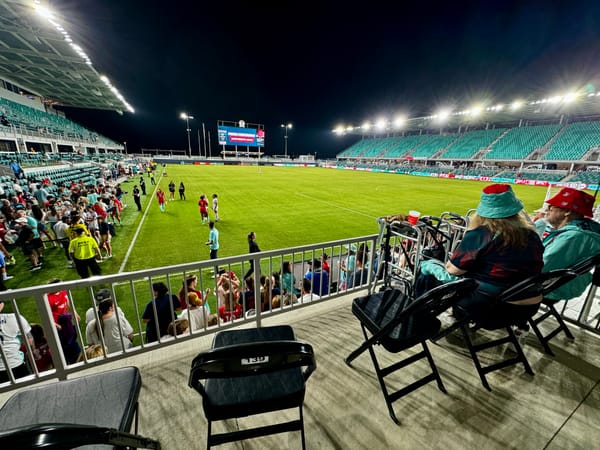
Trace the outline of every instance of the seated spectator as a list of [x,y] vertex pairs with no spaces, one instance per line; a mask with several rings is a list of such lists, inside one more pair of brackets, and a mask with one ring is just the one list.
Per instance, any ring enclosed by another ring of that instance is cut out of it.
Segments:
[[320,298],[320,296],[311,292],[312,285],[311,280],[307,279],[308,278],[303,278],[302,283],[303,288],[302,291],[302,295],[300,298],[300,302],[303,303],[311,302],[312,301]]
[[366,284],[369,278],[370,270],[364,265],[368,257],[368,253],[364,250],[363,252],[359,251],[356,256],[355,263],[355,271],[350,274],[347,279],[346,284],[346,288],[348,289]]
[[[446,269],[450,275],[472,278],[478,281],[478,287],[469,295],[459,300],[453,309],[455,317],[460,318],[466,315],[475,319],[487,316],[495,304],[495,299],[501,292],[527,278],[541,273],[543,246],[533,224],[522,210],[522,203],[515,195],[510,186],[506,184],[493,184],[484,188],[476,213],[470,220],[468,229],[460,243],[446,264]],[[524,322],[535,313],[539,307],[539,302],[532,304],[522,305],[519,313]]]
[[[188,274],[182,282],[182,286],[179,291],[178,294],[179,301],[182,308],[187,308],[188,304],[189,294],[194,292],[200,300],[207,311],[207,315],[211,313],[209,304],[207,300],[211,290],[207,288],[204,295],[196,288],[198,279],[195,274]],[[194,329],[192,325],[192,330]]]
[[321,270],[321,261],[318,259],[314,259],[311,265],[311,269],[306,275],[305,273],[305,278],[312,282],[312,292],[319,296],[323,296],[329,294],[329,277],[327,272]]
[[88,344],[105,344],[109,353],[119,352],[125,349],[131,348],[134,335],[132,327],[125,317],[121,317],[117,318],[117,316],[112,298],[108,298],[98,304],[98,318],[89,322],[86,327],[86,340]]
[[187,309],[183,309],[178,316],[178,319],[187,319],[190,325],[191,331],[203,330],[207,326],[215,325],[217,323],[217,319],[216,315],[209,315],[204,305],[204,301],[194,292],[189,292],[187,295],[187,299],[186,304],[188,305]]
[[169,294],[167,286],[162,282],[152,283],[154,299],[148,302],[142,316],[142,320],[146,325],[146,342],[156,342],[158,338],[168,334],[167,329],[170,323],[176,319],[176,311],[180,311],[179,301],[175,295]]
[[[44,334],[44,331],[41,325],[32,323],[31,326],[31,334],[33,338],[33,343],[32,347],[33,357],[38,372],[42,372],[53,368],[52,358],[49,346]],[[27,351],[26,346],[22,346],[21,350],[25,353]]]
[[255,292],[254,277],[249,277],[244,280],[244,288],[241,299],[241,304],[243,307],[243,311],[247,312],[255,309]]
[[297,297],[299,297],[301,293],[299,288],[296,285],[296,279],[293,272],[292,265],[289,261],[284,261],[282,267],[282,276],[281,274],[283,292],[284,294],[291,293]]
[[[24,359],[24,354],[20,349],[22,344],[27,340],[32,347],[34,343],[31,333],[31,327],[27,321],[23,316],[12,313],[2,313],[5,305],[4,302],[0,301],[0,338],[2,341],[2,346],[8,367],[11,371],[14,378],[20,378],[29,375],[30,371]],[[9,378],[8,371],[3,358],[0,358],[0,383],[8,382]],[[19,322],[21,326],[26,336],[21,336],[21,330]]]
[[190,334],[189,329],[189,323],[187,319],[181,318],[182,319],[177,319],[169,324],[167,330],[167,334],[171,336],[188,335]]
[[84,353],[87,360],[90,360],[101,357],[108,353],[108,349],[100,344],[92,344],[85,347],[84,351],[80,356],[77,362],[81,362],[84,361]]
[[242,311],[241,305],[238,303],[239,295],[239,280],[236,278],[231,278],[231,273],[221,273],[217,282],[217,292],[219,317],[225,321],[227,321],[241,317]]
[[[584,192],[571,188],[563,188],[558,193],[547,201],[548,207],[546,219],[554,229],[543,240],[544,249],[543,258],[544,264],[543,271],[567,268],[575,264],[600,253],[600,224],[590,219],[593,214],[594,197]],[[546,298],[556,301],[580,296],[591,282],[592,274],[588,273],[580,276],[546,295]]]

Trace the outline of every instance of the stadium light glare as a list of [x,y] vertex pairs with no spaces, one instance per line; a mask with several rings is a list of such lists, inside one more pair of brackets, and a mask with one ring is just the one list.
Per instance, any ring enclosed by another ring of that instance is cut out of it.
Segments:
[[346,129],[347,132],[350,132],[354,130],[355,129],[351,126],[348,126]]
[[387,122],[385,119],[381,118],[376,121],[375,126],[378,131],[382,131],[385,130],[387,123]]
[[190,134],[191,130],[189,126],[189,121],[190,119],[194,119],[194,116],[190,115],[185,112],[181,112],[180,114],[180,118],[186,121],[186,127],[188,142],[188,149],[190,159],[191,157],[191,139]]
[[479,106],[474,106],[476,107],[472,107],[469,112],[471,116],[475,117],[479,116],[482,112],[482,108]]
[[575,92],[570,92],[566,94],[565,94],[563,98],[565,103],[570,103],[576,100],[577,100],[578,94]]
[[332,131],[336,134],[341,135],[343,134],[345,130],[343,125],[339,125]]
[[54,20],[53,13],[49,8],[42,5],[38,3],[36,3],[34,7],[36,11],[40,16],[49,20]]
[[361,127],[363,130],[367,131],[371,128],[371,124],[368,122],[364,122]]
[[563,98],[561,96],[556,95],[549,98],[546,100],[550,103],[554,103],[552,104],[559,103]]
[[280,124],[280,127],[284,129],[285,130],[284,137],[284,154],[286,159],[287,159],[288,145],[288,130],[293,128],[291,127],[293,127],[292,123],[289,123],[285,124]]
[[449,117],[451,113],[451,110],[447,109],[443,109],[433,116],[440,122],[443,122],[447,120]]
[[511,109],[513,110],[517,110],[521,108],[523,105],[523,101],[519,100],[515,100],[511,105]]
[[405,116],[397,116],[394,120],[393,124],[396,129],[401,128],[405,125],[406,121],[407,120]]

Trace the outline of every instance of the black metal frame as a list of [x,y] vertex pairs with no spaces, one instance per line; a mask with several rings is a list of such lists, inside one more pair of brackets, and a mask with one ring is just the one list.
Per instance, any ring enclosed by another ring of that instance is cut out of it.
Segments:
[[[469,324],[464,320],[460,326],[462,333],[483,386],[489,391],[492,390],[487,380],[486,375],[491,372],[517,364],[522,363],[527,374],[535,375],[512,328],[513,325],[523,325],[512,320],[504,321],[498,320],[494,312],[500,312],[499,308],[508,307],[508,303],[537,297],[541,298],[544,293],[548,293],[576,277],[575,272],[565,269],[559,269],[528,278],[505,291],[496,299],[496,303],[488,317],[475,321],[475,329],[499,330],[504,328],[506,335],[500,338],[487,341],[480,344],[473,344],[469,331]],[[515,357],[508,358],[487,366],[483,366],[477,354],[482,351],[505,344],[512,344],[516,353]],[[512,307],[521,307],[517,304]]]
[[[559,313],[554,306],[557,302],[549,299],[543,299],[543,303],[547,309],[543,314],[535,318],[530,318],[529,323],[545,351],[548,355],[555,356],[548,342],[561,332],[564,332],[569,339],[574,339],[573,335]],[[600,280],[597,280],[600,273],[600,255],[595,255],[569,268],[579,276],[589,272],[594,268],[594,274],[592,284],[600,285]],[[538,325],[551,316],[558,322],[558,327],[554,328],[550,333],[544,335]]]
[[[361,299],[354,299],[353,312],[360,322],[365,341],[344,360],[350,367],[353,360],[363,353],[368,350],[391,418],[396,424],[400,423],[395,414],[393,404],[396,400],[425,385],[432,381],[436,381],[439,389],[443,392],[447,392],[444,386],[435,363],[425,341],[435,335],[439,331],[440,323],[435,317],[450,307],[463,295],[475,287],[475,281],[468,279],[463,279],[434,288],[415,300],[409,299],[409,304],[404,308],[398,310],[394,318],[386,323],[375,323],[373,318],[361,313],[358,303]],[[432,372],[412,383],[393,392],[389,392],[385,382],[385,377],[403,368],[426,357]],[[419,344],[422,346],[422,351],[388,366],[382,368],[377,359],[374,348],[374,344],[380,344],[390,352],[397,353]],[[403,335],[401,340],[389,337],[393,330],[417,316],[423,318],[428,318],[437,322],[437,327],[426,329],[417,327],[412,331],[412,335]],[[393,298],[393,294],[383,301],[396,302],[406,301],[406,297],[399,294]],[[382,308],[392,309],[395,305],[383,305]],[[372,335],[368,336],[369,331]]]
[[[229,399],[232,403],[227,406],[228,411],[217,416],[213,416],[207,403],[210,403],[210,393],[200,381],[213,378],[232,379],[237,380],[263,374],[280,372],[285,370],[306,367],[300,374],[305,382],[316,368],[316,362],[313,350],[309,344],[297,341],[280,341],[255,342],[217,347],[196,356],[193,360],[189,378],[189,386],[198,392],[204,399],[203,405],[208,424],[207,448],[216,445],[263,436],[300,430],[303,450],[305,446],[303,413],[304,386],[302,390],[302,398],[292,405],[278,407],[275,402],[249,411],[235,405],[233,396]],[[222,420],[275,411],[298,406],[299,419],[272,425],[262,426],[231,432],[212,434],[212,422]],[[240,388],[248,388],[241,381]],[[253,364],[246,363],[253,360],[257,362]],[[233,334],[236,330],[225,332]]]

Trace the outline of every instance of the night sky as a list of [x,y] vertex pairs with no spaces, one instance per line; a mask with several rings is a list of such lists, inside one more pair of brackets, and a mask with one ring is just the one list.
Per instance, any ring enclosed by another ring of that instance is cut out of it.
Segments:
[[279,124],[292,121],[288,152],[295,155],[317,152],[318,157],[332,157],[355,141],[358,137],[337,137],[330,131],[340,123],[360,125],[364,120],[404,113],[412,117],[432,114],[437,107],[454,105],[463,108],[480,101],[509,102],[518,97],[539,98],[592,83],[600,90],[600,1],[487,1],[303,2],[223,1],[55,0],[50,3],[65,19],[65,27],[91,58],[97,71],[106,74],[135,110],[135,114],[65,108],[69,117],[119,142],[127,141],[128,150],[136,153],[140,148],[187,149],[186,123],[178,117],[183,110],[197,118],[191,122],[193,154],[198,152],[196,130],[203,122],[212,135],[212,152],[216,154],[216,120],[232,120],[266,124],[266,154],[283,154],[283,132]]

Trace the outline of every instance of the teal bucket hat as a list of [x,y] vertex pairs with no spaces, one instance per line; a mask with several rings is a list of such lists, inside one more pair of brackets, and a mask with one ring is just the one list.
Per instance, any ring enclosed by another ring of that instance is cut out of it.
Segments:
[[492,184],[484,188],[481,197],[480,202],[476,210],[478,215],[485,218],[495,219],[511,217],[520,212],[523,208],[523,204],[515,195],[510,185],[506,184]]

